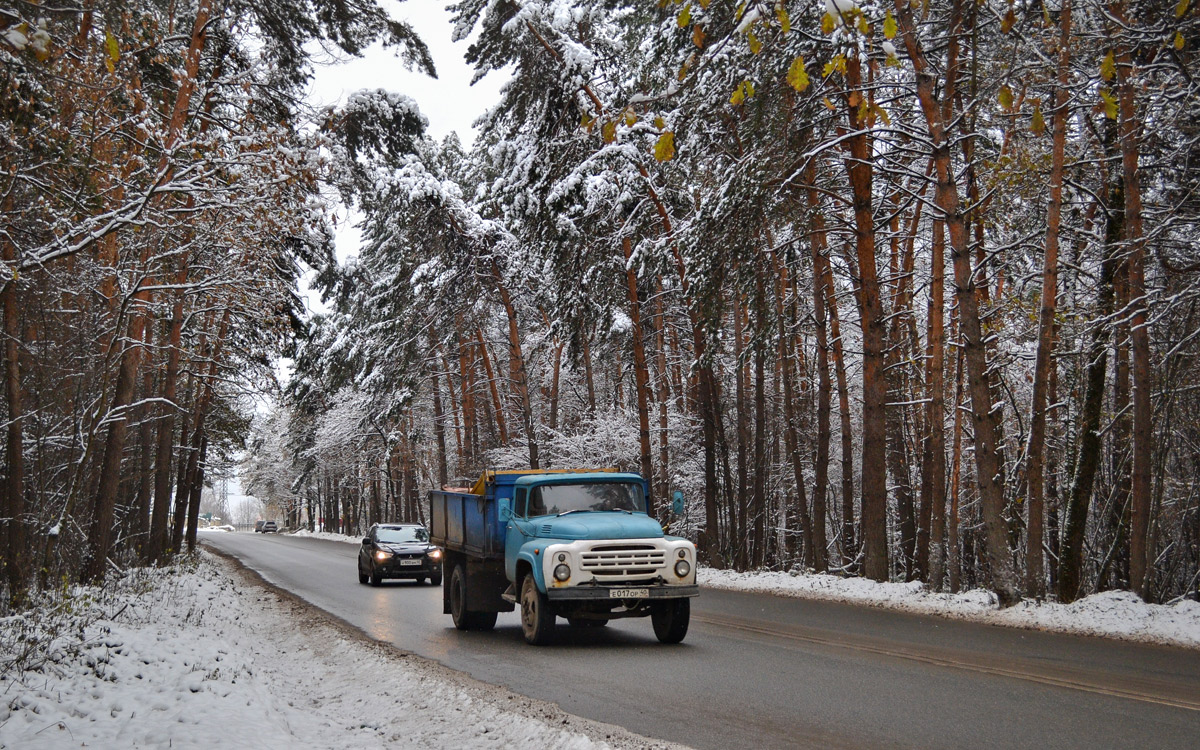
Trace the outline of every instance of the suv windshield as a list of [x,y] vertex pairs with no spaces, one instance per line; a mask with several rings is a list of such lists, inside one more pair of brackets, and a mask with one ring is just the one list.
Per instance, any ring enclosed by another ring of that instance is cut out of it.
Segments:
[[379,528],[377,531],[377,539],[381,542],[391,543],[424,542],[428,542],[428,533],[423,527],[405,527],[403,528]]
[[551,484],[534,487],[529,494],[528,516],[554,515],[572,511],[645,511],[645,501],[642,485],[634,483],[605,482],[592,484]]

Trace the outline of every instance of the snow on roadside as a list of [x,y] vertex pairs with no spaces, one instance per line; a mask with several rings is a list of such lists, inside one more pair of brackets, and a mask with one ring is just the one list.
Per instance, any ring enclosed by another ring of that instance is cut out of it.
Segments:
[[290,535],[298,537],[307,537],[348,543],[361,546],[363,537],[359,536],[351,536],[338,533],[326,532],[315,532],[302,529],[294,532],[290,532]]
[[[1015,607],[999,610],[996,596],[988,590],[976,589],[956,594],[930,592],[920,582],[882,583],[863,578],[844,578],[826,574],[760,571],[742,573],[701,566],[697,578],[702,587],[748,591],[783,596],[827,600],[1017,628],[1096,636],[1200,649],[1200,602],[1183,600],[1167,605],[1148,604],[1129,591],[1109,591],[1090,596],[1068,605],[1051,602],[1024,601]],[[361,545],[361,538],[326,532],[299,531],[294,534]]]
[[[376,748],[547,747],[579,749],[668,747],[612,727],[570,716],[553,705],[521,697],[372,641],[306,606],[275,595],[270,589],[243,581],[230,564],[203,552],[199,560],[164,569],[135,571],[106,590],[78,589],[29,613],[0,619],[0,748],[123,747],[211,748],[253,745],[259,748]],[[23,654],[23,670],[16,667],[17,654]]]
[[881,583],[862,578],[844,578],[826,574],[771,572],[739,572],[702,567],[697,574],[702,587],[758,592],[791,597],[829,600],[1019,628],[1098,636],[1200,649],[1200,603],[1186,599],[1169,605],[1148,604],[1129,591],[1109,591],[1090,596],[1068,605],[1051,602],[1039,603],[1027,600],[1014,607],[1000,610],[995,595],[986,590],[976,589],[957,594],[929,592],[922,583]]

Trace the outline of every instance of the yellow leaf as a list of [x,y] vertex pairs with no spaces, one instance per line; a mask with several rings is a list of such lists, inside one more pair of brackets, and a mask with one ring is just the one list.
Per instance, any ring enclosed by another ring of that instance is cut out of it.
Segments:
[[594,122],[594,118],[588,114],[584,113],[581,118],[580,126],[590,132],[593,126]]
[[632,107],[626,109],[624,116],[624,121],[627,127],[632,127],[638,122],[638,118]]
[[785,7],[781,3],[776,9],[776,14],[781,26],[782,32],[786,34],[790,32],[791,27],[790,22],[790,17]]
[[1111,81],[1114,77],[1116,73],[1116,69],[1113,51],[1110,50],[1103,60],[1100,69],[1100,76],[1106,81]]
[[617,125],[616,121],[609,121],[604,124],[601,129],[601,135],[604,143],[612,143],[615,139],[615,134]]
[[847,98],[850,106],[855,107],[859,105],[860,101],[862,101],[862,97],[860,93],[856,91],[851,91]]
[[665,120],[660,116],[654,118],[653,122],[654,128],[661,130],[665,128]]
[[821,25],[822,32],[827,35],[832,33],[836,27],[836,22],[833,16],[827,12],[822,18]]
[[883,121],[887,125],[891,125],[890,117],[887,112],[883,107],[874,104],[873,109]]
[[712,0],[698,0],[698,2],[702,9],[707,9],[711,1]]
[[1002,20],[1001,25],[1001,32],[1007,34],[1012,29],[1016,22],[1016,17],[1014,12],[1010,7]]
[[674,135],[672,131],[666,131],[661,134],[654,147],[654,156],[657,161],[664,162],[671,160],[675,156]]
[[761,42],[754,33],[752,30],[747,33],[747,39],[751,53],[757,55],[760,51],[762,46]]
[[735,20],[740,21],[746,9],[746,4],[745,0],[743,0],[739,5],[736,10]]
[[834,63],[831,61],[824,64],[822,76],[828,78],[834,71]]
[[1181,33],[1177,31],[1174,40],[1174,48],[1177,50],[1181,50],[1185,47],[1185,42],[1184,38]]
[[690,12],[691,4],[686,5],[677,18],[677,24],[679,28],[686,28],[690,23]]
[[705,37],[705,33],[701,25],[697,24],[693,28],[692,41],[697,48],[703,49]]
[[754,84],[748,80],[743,83],[746,89],[746,94],[747,98],[755,96],[755,89]]
[[1116,120],[1118,115],[1118,107],[1117,100],[1109,90],[1105,88],[1101,88],[1099,93],[1104,104],[1105,114],[1108,119]]
[[897,30],[897,24],[895,19],[889,10],[886,14],[883,30],[885,38],[891,40],[896,36]]
[[1038,135],[1042,134],[1045,130],[1045,125],[1044,118],[1041,111],[1040,106],[1034,108],[1030,130],[1034,133]]
[[866,99],[864,97],[858,104],[856,112],[857,122],[866,122],[869,111],[869,105]]
[[864,35],[870,35],[871,31],[864,15],[860,15],[857,20],[857,29]]
[[730,103],[734,106],[738,106],[743,103],[745,96],[744,86],[740,83],[735,89],[730,98]]
[[838,54],[833,59],[833,65],[835,70],[843,75],[846,73],[846,57],[842,54]]
[[120,51],[118,42],[114,35],[106,29],[105,34],[105,42],[107,54],[106,61],[106,66],[110,73],[114,72],[115,66],[120,61]]
[[797,56],[793,61],[788,71],[786,79],[788,84],[798,92],[802,92],[809,86],[810,82],[802,56]]
[[999,95],[999,101],[1002,107],[1006,110],[1011,110],[1013,106],[1013,94],[1011,88],[1005,84],[1000,90]]
[[1182,18],[1186,14],[1191,0],[1179,0],[1179,1],[1175,9],[1175,14],[1176,18]]
[[832,111],[836,110],[835,105],[830,101],[828,97],[824,97],[822,102],[826,108]]

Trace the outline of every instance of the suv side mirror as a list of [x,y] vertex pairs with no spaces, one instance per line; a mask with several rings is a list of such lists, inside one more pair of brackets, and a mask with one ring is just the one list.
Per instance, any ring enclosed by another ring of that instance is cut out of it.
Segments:
[[370,537],[364,537],[362,540],[362,544],[365,545],[370,545],[371,541]]
[[682,515],[684,511],[684,497],[681,490],[677,490],[673,492],[672,512],[676,515]]

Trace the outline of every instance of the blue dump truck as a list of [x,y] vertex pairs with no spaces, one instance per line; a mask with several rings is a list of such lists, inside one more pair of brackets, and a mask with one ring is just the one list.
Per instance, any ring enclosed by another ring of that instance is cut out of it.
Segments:
[[[663,643],[679,643],[686,635],[690,617],[690,598],[697,595],[695,546],[684,538],[665,536],[661,525],[647,514],[648,485],[641,475],[611,471],[523,471],[487,471],[469,491],[431,491],[431,542],[444,548],[443,564],[443,607],[459,630],[494,628],[498,612],[509,612],[519,604],[524,640],[538,646],[552,639],[556,618],[564,617],[572,627],[602,627],[612,619],[650,616],[656,637]],[[682,494],[675,493],[676,513],[682,509]]]

